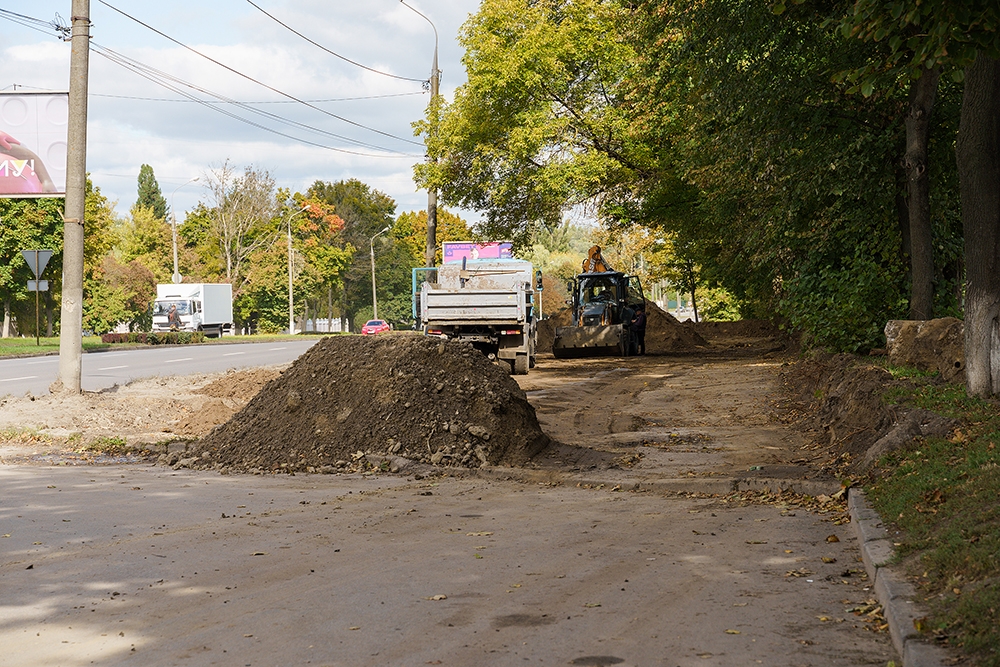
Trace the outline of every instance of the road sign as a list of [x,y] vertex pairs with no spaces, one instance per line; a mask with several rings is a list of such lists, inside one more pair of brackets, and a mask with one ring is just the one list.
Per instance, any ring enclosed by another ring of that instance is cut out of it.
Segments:
[[22,250],[22,255],[34,274],[36,278],[39,278],[51,257],[54,251],[50,250]]
[[49,285],[47,280],[30,280],[27,282],[28,292],[34,292],[49,291]]

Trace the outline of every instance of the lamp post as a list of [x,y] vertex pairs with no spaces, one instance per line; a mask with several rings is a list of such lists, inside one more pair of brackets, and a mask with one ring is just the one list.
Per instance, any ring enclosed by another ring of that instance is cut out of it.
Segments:
[[307,204],[300,209],[290,214],[287,219],[287,243],[288,265],[288,285],[289,315],[289,334],[294,336],[294,314],[293,291],[293,253],[291,227],[291,221],[295,216],[304,212],[310,208]]
[[176,188],[171,195],[172,236],[173,256],[173,270],[172,283],[179,284],[182,278],[179,273],[178,266],[177,232],[176,223],[176,214],[174,206],[174,196],[178,190],[191,183],[198,181],[200,177],[196,176]]
[[[438,67],[438,33],[434,24],[428,17],[404,1],[400,0],[403,5],[426,20],[432,27],[435,37],[435,45],[430,80],[431,108],[432,116],[430,125],[429,136],[435,134],[437,129],[436,118],[437,109],[436,104],[439,93],[439,85],[440,71]],[[425,254],[425,266],[433,268],[436,252],[437,193],[436,188],[430,187],[428,191],[427,222],[427,234]],[[428,153],[428,161],[434,162],[437,158],[432,158]]]
[[389,231],[390,226],[387,226],[371,237],[370,242],[371,273],[372,281],[373,319],[378,319],[377,310],[376,283],[375,272],[374,249],[374,239],[385,232]]

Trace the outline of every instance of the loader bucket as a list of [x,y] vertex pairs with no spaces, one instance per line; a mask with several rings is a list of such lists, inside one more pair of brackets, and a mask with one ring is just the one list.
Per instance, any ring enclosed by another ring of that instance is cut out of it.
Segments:
[[613,325],[587,326],[576,327],[572,326],[556,328],[553,344],[553,353],[556,358],[563,358],[606,355],[619,355],[624,356],[627,352],[627,344],[621,323]]

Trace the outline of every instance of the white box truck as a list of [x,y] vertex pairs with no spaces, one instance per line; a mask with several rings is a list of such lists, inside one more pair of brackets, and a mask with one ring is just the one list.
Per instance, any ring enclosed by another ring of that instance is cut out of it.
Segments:
[[203,332],[209,336],[219,336],[233,334],[233,309],[232,286],[228,284],[181,283],[179,284],[158,284],[156,300],[153,305],[153,332],[178,331]]

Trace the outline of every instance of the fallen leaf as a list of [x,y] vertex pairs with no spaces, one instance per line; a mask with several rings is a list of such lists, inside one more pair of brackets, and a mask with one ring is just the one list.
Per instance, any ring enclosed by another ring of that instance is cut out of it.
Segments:
[[440,594],[429,597],[425,598],[425,599],[434,601],[438,601],[447,599],[447,596],[443,594]]
[[747,543],[745,544],[756,545],[767,544],[767,541],[749,540],[745,542]]
[[583,606],[587,608],[592,608],[601,607],[601,603],[585,603]]
[[261,556],[268,555],[267,553],[258,551],[256,552],[254,552],[250,555],[255,556]]
[[838,536],[834,534],[830,534],[826,539],[826,542],[831,543],[837,543],[840,541]]
[[11,535],[10,533],[6,533],[8,534],[4,534],[1,536],[0,537],[4,538],[8,538],[12,536]]
[[248,638],[253,637],[253,634],[244,634],[243,636],[244,638]]
[[733,629],[729,629],[725,630],[725,634],[737,635],[741,634],[741,631]]
[[822,559],[821,559],[823,563],[836,563],[837,559],[833,557],[822,557]]
[[927,628],[928,616],[922,616],[924,617],[914,618],[913,623],[915,628],[919,633],[923,633]]
[[822,622],[827,622],[831,620],[831,618],[826,616],[818,616],[817,618]]
[[359,630],[360,628],[360,626],[353,626],[349,627],[349,630],[353,631],[354,630]]
[[467,533],[467,536],[475,536],[477,537],[490,536],[494,533],[485,531],[480,531],[482,532],[473,532]]

